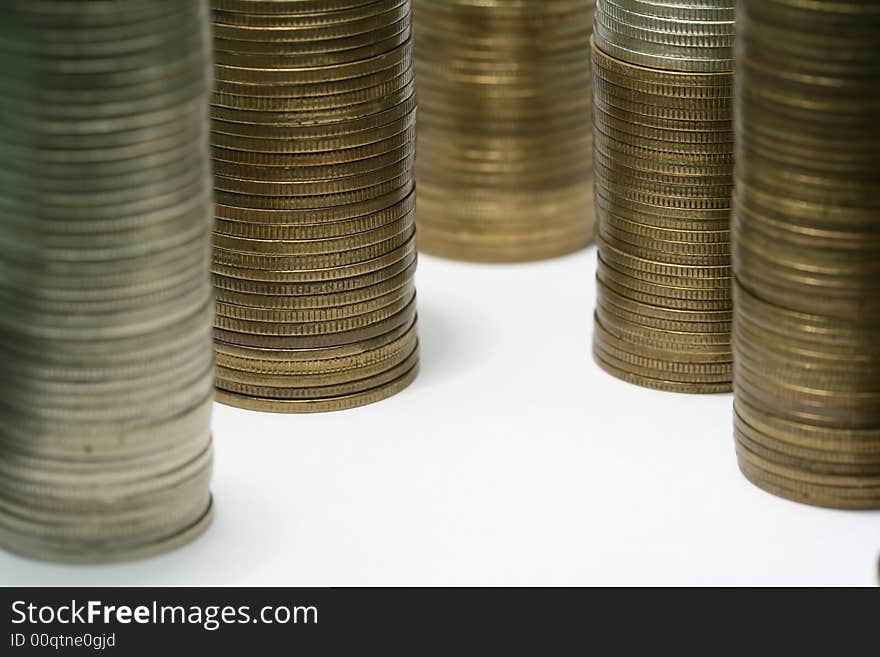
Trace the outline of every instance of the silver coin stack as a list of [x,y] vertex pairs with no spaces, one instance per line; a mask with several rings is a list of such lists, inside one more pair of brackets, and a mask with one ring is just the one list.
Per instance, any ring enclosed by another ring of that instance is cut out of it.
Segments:
[[631,64],[663,70],[700,73],[728,72],[733,70],[733,53],[735,0],[597,0],[596,24],[594,30],[596,45],[609,55]]
[[209,524],[211,512],[212,301],[210,269],[212,198],[207,123],[210,64],[207,9],[204,3],[172,0],[10,0],[3,5],[0,44],[4,65],[0,77],[0,149],[0,355],[4,363],[0,396],[0,547],[32,557],[73,562],[102,562],[148,556],[190,541]]
[[729,392],[732,380],[730,222],[733,179],[732,62],[735,0],[598,0],[594,33],[594,133],[596,193],[599,241],[598,292],[594,346],[594,358],[608,373],[635,384],[668,391],[702,393]]

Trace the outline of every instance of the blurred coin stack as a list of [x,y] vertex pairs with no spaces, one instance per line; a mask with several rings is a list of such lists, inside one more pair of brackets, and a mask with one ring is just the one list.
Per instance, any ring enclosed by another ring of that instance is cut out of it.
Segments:
[[734,228],[735,303],[735,431],[739,465],[746,476],[759,487],[783,497],[815,505],[838,508],[880,508],[880,152],[880,4],[873,0],[749,0],[742,2],[737,47],[737,156]]
[[618,378],[646,387],[677,392],[706,393],[730,391],[732,374],[730,337],[731,323],[730,211],[733,179],[732,60],[735,0],[598,0],[593,52],[595,173],[599,236],[598,293],[593,354],[601,367]]
[[417,81],[420,107],[417,167],[419,247],[424,252],[457,259],[480,261],[522,261],[552,257],[581,249],[593,239],[595,227],[592,185],[590,111],[590,45],[594,0],[519,0],[508,2],[477,0],[414,0]]
[[404,389],[415,377],[418,361],[415,302],[414,187],[415,106],[409,0],[212,0],[217,80],[211,113],[217,217],[214,242],[214,268],[217,303],[215,334],[218,400],[233,406],[275,412],[312,412],[344,409],[377,401]]
[[0,165],[0,352],[3,363],[0,396],[0,546],[32,557],[77,562],[99,562],[140,557],[169,549],[196,537],[210,522],[212,363],[211,329],[213,310],[210,275],[211,185],[207,113],[210,78],[207,5],[169,0],[11,0],[4,4],[0,32],[3,66],[0,75],[0,145],[4,156]]

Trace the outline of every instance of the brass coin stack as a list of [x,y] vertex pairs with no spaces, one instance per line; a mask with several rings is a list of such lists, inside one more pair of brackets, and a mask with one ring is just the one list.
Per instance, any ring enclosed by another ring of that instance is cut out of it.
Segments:
[[644,387],[687,393],[729,392],[732,378],[731,321],[730,211],[733,179],[732,58],[735,0],[690,0],[683,2],[636,0],[598,0],[593,55],[596,200],[599,226],[598,297],[595,322],[594,357],[601,367],[618,378]]
[[591,158],[590,42],[594,0],[518,0],[514,3],[479,0],[414,0],[417,81],[420,106],[417,168],[419,249],[427,253],[463,260],[492,262],[538,260],[579,250],[593,240],[595,229]]
[[852,509],[880,507],[880,192],[880,4],[872,0],[748,0],[742,3],[736,71],[737,155],[734,228],[735,304],[735,429],[738,458],[743,473],[758,486],[781,497],[819,506]]
[[314,412],[349,408],[384,399],[407,386],[416,375],[418,360],[415,301],[414,188],[415,105],[409,0],[212,0],[216,59],[216,87],[211,111],[217,218],[214,242],[214,268],[217,303],[215,331],[218,400],[232,406],[275,412]]
[[210,77],[207,3],[164,0],[79,0],[12,0],[4,4],[0,30],[2,60],[0,107],[0,299],[0,547],[32,557],[75,562],[102,562],[147,556],[180,545],[198,535],[211,520],[210,480],[212,463],[210,423],[213,389],[211,329],[213,308],[210,274],[211,184],[207,113]]

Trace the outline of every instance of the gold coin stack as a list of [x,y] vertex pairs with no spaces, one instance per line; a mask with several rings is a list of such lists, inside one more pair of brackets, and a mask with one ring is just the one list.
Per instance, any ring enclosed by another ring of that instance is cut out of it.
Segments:
[[511,2],[476,0],[413,0],[416,35],[416,65],[420,107],[417,161],[419,249],[427,253],[463,260],[495,262],[537,260],[579,250],[593,240],[595,228],[592,183],[590,114],[590,41],[594,0],[519,0]]
[[215,331],[218,400],[233,406],[275,412],[311,412],[345,409],[377,401],[400,391],[415,378],[418,362],[415,301],[414,186],[415,105],[409,0],[212,0],[217,82],[211,111],[217,218],[214,242],[214,268],[217,303]]
[[0,115],[0,294],[0,547],[32,557],[73,562],[102,562],[144,557],[184,544],[205,529],[211,518],[210,482],[212,463],[210,420],[213,394],[212,301],[210,254],[212,202],[207,113],[210,77],[207,3],[170,0],[12,0],[4,3],[0,31]]
[[734,225],[735,315],[734,325],[736,446],[741,470],[757,486],[779,496],[814,505],[847,509],[880,508],[880,197],[880,5],[874,0],[747,0],[741,4],[736,70],[737,156]]
[[595,317],[594,356],[599,366],[618,378],[644,387],[687,393],[729,392],[732,378],[731,321],[730,211],[733,179],[732,62],[734,0],[690,0],[676,3],[642,0],[598,0],[593,54],[595,170],[599,241],[597,308]]

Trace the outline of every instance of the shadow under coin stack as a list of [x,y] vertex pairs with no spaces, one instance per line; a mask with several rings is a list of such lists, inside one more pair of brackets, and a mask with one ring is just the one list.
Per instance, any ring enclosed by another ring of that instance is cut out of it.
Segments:
[[590,111],[590,43],[594,0],[518,0],[514,2],[486,2],[482,0],[414,0],[417,80],[420,106],[417,173],[419,249],[424,252],[457,259],[488,262],[538,260],[579,250],[593,240],[595,227],[592,187]]
[[211,186],[207,115],[210,78],[207,4],[149,0],[97,1],[13,0],[4,4],[0,30],[0,48],[4,65],[0,74],[0,145],[4,156],[0,165],[0,352],[3,363],[0,396],[0,547],[32,557],[74,562],[101,562],[148,556],[188,542],[206,528],[211,516],[210,480],[212,464],[210,421],[213,381],[211,331],[213,308],[210,276]]
[[594,41],[594,131],[596,190],[599,230],[598,292],[593,353],[600,367],[618,378],[644,387],[687,393],[729,392],[732,376],[730,336],[731,322],[730,212],[733,174],[732,63],[734,0],[688,0],[684,2],[637,0],[598,0]]
[[738,458],[743,473],[758,486],[781,497],[820,506],[849,509],[880,508],[880,152],[880,4],[873,0],[824,1],[780,0],[748,0],[743,2],[737,54],[737,158],[734,230],[735,298],[735,429]]
[[217,82],[212,109],[217,224],[214,242],[214,269],[218,303],[215,330],[218,401],[243,408],[276,412],[312,412],[345,409],[377,401],[404,389],[415,377],[418,364],[415,303],[414,186],[415,105],[409,0],[213,0]]

